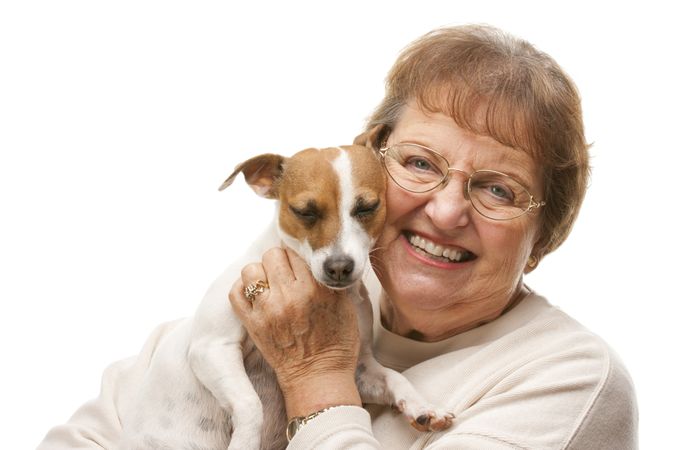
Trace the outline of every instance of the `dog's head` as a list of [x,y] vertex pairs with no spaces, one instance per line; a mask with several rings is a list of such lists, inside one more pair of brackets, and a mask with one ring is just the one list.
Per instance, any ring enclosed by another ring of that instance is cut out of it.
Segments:
[[278,219],[278,229],[284,243],[303,257],[307,262],[315,278],[324,285],[335,289],[346,288],[361,278],[368,263],[369,251],[383,228],[386,213],[385,202],[386,178],[377,153],[372,147],[368,139],[357,139],[357,144],[346,146],[317,149],[312,148],[301,151],[288,158],[274,154],[263,154],[241,163],[222,185],[221,190],[230,185],[239,172],[243,173],[247,182],[258,195],[279,200]]

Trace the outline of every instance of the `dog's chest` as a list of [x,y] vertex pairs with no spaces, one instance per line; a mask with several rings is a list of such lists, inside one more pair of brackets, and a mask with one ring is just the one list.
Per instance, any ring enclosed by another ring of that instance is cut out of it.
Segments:
[[[164,371],[163,382],[146,383],[144,393],[143,401],[131,403],[129,411],[124,415],[123,425],[125,430],[115,450],[192,449],[209,450],[222,449],[227,447],[232,431],[231,419],[212,394],[204,386],[197,382],[188,382],[190,375],[177,371]],[[261,449],[284,449],[288,444],[285,436],[286,416],[283,398],[273,371],[247,337],[242,344],[246,374],[250,380],[263,405],[263,427],[261,433]]]

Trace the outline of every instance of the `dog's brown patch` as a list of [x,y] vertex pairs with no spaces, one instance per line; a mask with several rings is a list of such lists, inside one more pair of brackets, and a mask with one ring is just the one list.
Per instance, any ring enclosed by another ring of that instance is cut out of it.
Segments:
[[[278,189],[280,204],[279,222],[283,231],[301,241],[307,241],[312,249],[323,248],[335,242],[340,231],[340,204],[341,200],[340,182],[333,166],[333,162],[343,151],[338,148],[312,149],[301,151],[284,162],[284,174],[279,182]],[[353,182],[355,198],[347,199],[351,209],[358,203],[368,205],[378,203],[380,207],[371,215],[367,215],[359,219],[367,232],[373,236],[378,235],[384,225],[385,215],[385,191],[386,181],[378,158],[372,149],[359,145],[343,146],[351,161]]]
[[[284,174],[280,181],[278,186],[280,205],[279,223],[284,232],[301,241],[306,240],[313,249],[321,248],[333,242],[336,238],[340,229],[340,223],[338,203],[340,199],[339,181],[331,163],[339,155],[339,148],[330,148],[321,150],[312,148],[301,151],[288,159],[284,165]],[[297,216],[298,211],[309,215],[314,214],[316,218],[314,224]]]
[[386,185],[386,177],[378,155],[372,148],[359,145],[343,146],[349,153],[352,163],[352,176],[355,189],[356,198],[362,198],[365,202],[371,204],[379,201],[379,207],[372,216],[365,217],[361,222],[367,232],[374,237],[379,235],[384,225],[386,213],[385,199]]

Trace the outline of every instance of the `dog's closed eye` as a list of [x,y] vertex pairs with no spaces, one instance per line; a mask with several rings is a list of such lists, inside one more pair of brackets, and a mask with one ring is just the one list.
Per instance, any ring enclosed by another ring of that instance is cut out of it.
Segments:
[[358,219],[363,219],[367,218],[371,216],[376,212],[380,205],[379,199],[369,202],[366,201],[361,198],[359,198],[356,203],[351,212],[352,216]]
[[289,208],[293,213],[296,217],[309,226],[314,225],[322,216],[320,212],[316,206],[313,202],[308,202],[304,207],[299,208],[289,205]]

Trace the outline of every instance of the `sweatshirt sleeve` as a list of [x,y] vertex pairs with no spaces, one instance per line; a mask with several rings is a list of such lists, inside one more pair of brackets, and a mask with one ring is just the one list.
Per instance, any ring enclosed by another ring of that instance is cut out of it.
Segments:
[[119,437],[121,430],[115,403],[116,392],[119,388],[119,375],[134,363],[133,358],[128,360],[120,361],[109,366],[103,374],[101,390],[99,396],[81,406],[65,424],[56,426],[49,431],[37,450],[95,449],[111,449]]
[[51,429],[36,450],[113,449],[118,441],[122,430],[118,414],[120,401],[133,395],[133,388],[146,371],[154,352],[162,338],[176,326],[180,321],[175,321],[160,325],[151,334],[140,353],[136,356],[113,363],[103,373],[100,392],[98,397],[82,405],[65,424],[58,425]]
[[382,448],[373,434],[370,415],[365,409],[355,406],[344,406],[326,411],[310,421],[301,428],[289,444],[286,450],[302,450],[306,449],[325,450],[331,449],[370,450]]

